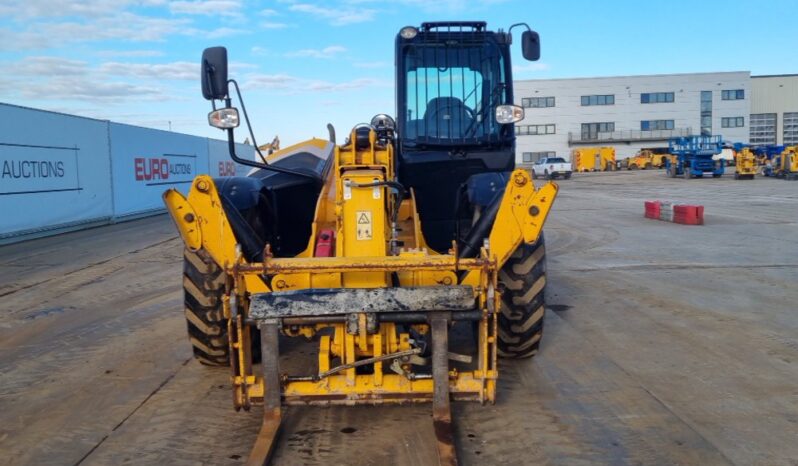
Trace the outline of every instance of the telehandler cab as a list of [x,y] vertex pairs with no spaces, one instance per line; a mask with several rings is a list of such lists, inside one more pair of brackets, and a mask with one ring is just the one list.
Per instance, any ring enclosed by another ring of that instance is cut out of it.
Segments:
[[[312,139],[251,161],[235,154],[234,135],[241,114],[233,107],[230,90],[235,89],[244,118],[249,122],[236,82],[227,78],[227,50],[219,46],[204,50],[201,67],[203,96],[214,104],[208,122],[227,132],[231,158],[255,169],[246,177],[212,178],[203,174],[195,179],[186,198],[177,189],[164,192],[164,201],[185,244],[184,278],[185,313],[195,356],[206,365],[230,365],[235,408],[248,410],[255,402],[264,404],[263,425],[248,462],[259,465],[267,460],[282,422],[282,405],[431,402],[440,464],[457,464],[451,427],[450,400],[496,401],[497,357],[530,357],[538,351],[543,328],[545,276],[545,252],[542,229],[558,190],[552,181],[536,188],[525,170],[515,170],[515,123],[524,117],[523,109],[514,105],[510,54],[511,32],[489,32],[484,22],[436,22],[402,28],[396,39],[396,119],[384,114],[352,129],[344,143],[339,145],[329,124],[330,140]],[[315,366],[293,374],[280,367],[278,339],[301,336],[316,341]],[[524,30],[521,37],[524,58],[538,60],[540,38],[525,24],[516,24]],[[473,343],[458,354],[449,348],[449,332],[473,333]]]

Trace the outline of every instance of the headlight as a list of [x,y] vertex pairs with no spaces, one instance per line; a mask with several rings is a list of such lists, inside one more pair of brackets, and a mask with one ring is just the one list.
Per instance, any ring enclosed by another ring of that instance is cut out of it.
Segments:
[[400,36],[405,39],[411,39],[415,38],[418,33],[418,31],[415,27],[411,26],[405,26],[407,27],[403,27],[400,31]]
[[508,124],[517,122],[523,120],[525,114],[523,108],[518,106],[512,105],[501,105],[496,107],[495,116],[496,114],[496,121],[500,124]]
[[238,110],[235,108],[225,108],[210,112],[208,115],[208,121],[211,126],[221,129],[229,129],[238,127],[240,122]]
[[395,131],[396,126],[395,122],[389,115],[385,114],[378,114],[373,117],[370,123],[372,127],[378,130],[386,130]]

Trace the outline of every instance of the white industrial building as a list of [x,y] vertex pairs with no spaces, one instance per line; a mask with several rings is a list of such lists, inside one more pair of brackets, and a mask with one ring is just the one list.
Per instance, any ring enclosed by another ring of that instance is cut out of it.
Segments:
[[798,74],[790,75],[752,76],[751,83],[751,90],[750,143],[755,144],[766,144],[793,145],[798,144]]
[[560,156],[568,160],[573,149],[592,146],[615,146],[617,159],[627,158],[644,148],[667,148],[669,138],[684,135],[706,134],[721,135],[725,141],[747,143],[749,139],[749,122],[752,112],[751,93],[752,80],[749,71],[728,72],[606,77],[540,80],[521,80],[515,82],[515,102],[525,107],[525,119],[516,124],[518,164],[527,164],[545,156]]

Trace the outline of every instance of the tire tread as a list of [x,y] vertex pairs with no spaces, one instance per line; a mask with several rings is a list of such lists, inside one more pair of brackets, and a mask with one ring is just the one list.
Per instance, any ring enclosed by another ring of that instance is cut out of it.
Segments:
[[184,271],[183,276],[184,298],[184,309],[189,339],[192,346],[194,356],[201,364],[215,366],[225,366],[229,364],[229,353],[227,323],[223,315],[222,302],[225,286],[225,276],[223,271],[204,250],[193,251],[184,249]]
[[499,274],[499,282],[503,289],[501,309],[498,318],[498,352],[501,357],[510,358],[526,358],[534,356],[538,351],[542,336],[545,311],[545,294],[546,276],[545,243],[542,235],[538,242],[531,245],[522,244],[506,262]]

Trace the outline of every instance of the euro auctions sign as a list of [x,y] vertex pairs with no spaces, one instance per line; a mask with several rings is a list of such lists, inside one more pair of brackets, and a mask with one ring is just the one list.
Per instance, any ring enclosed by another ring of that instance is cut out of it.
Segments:
[[0,143],[0,195],[26,194],[71,191],[77,191],[81,190],[78,166],[78,159],[80,148],[37,145]]
[[113,182],[114,206],[116,217],[163,209],[162,193],[171,188],[177,189],[186,194],[196,175],[209,172],[208,151],[208,140],[205,138],[114,123],[110,123]]
[[176,182],[191,181],[196,174],[196,162],[197,156],[192,154],[164,154],[157,157],[135,157],[133,163],[134,178],[138,182],[144,182],[148,185],[170,184]]

